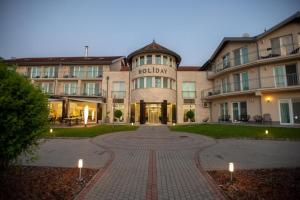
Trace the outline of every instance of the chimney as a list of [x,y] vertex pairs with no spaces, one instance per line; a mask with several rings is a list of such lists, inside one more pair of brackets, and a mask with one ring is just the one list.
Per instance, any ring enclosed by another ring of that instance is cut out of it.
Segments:
[[85,57],[88,57],[88,46],[85,46]]

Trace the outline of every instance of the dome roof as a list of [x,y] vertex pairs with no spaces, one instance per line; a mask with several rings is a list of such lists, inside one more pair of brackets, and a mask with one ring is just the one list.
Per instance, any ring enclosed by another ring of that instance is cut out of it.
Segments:
[[181,60],[181,57],[176,53],[175,52],[168,49],[157,43],[153,40],[153,42],[135,51],[129,55],[128,56],[127,58],[129,63],[131,63],[132,58],[137,55],[139,54],[150,53],[161,53],[171,55],[175,57],[176,59],[176,63],[179,64]]

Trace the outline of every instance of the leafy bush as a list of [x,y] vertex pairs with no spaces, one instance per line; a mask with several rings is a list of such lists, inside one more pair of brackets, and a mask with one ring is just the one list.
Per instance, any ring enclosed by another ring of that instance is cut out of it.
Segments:
[[121,110],[115,110],[114,115],[115,117],[119,119],[120,118],[121,118],[123,114]]
[[192,110],[189,110],[186,114],[187,118],[189,119],[193,119],[195,114],[194,113]]
[[11,68],[0,61],[0,133],[0,170],[4,169],[16,159],[21,153],[29,154],[37,144],[39,138],[48,128],[48,114],[47,99],[39,89],[35,87],[27,80],[21,76]]

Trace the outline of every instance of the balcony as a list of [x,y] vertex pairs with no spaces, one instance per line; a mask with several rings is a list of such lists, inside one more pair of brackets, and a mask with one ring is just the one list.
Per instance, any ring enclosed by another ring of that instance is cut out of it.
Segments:
[[225,85],[218,85],[212,88],[211,88],[201,91],[201,98],[204,99],[211,99],[229,95],[238,95],[242,94],[253,93],[257,91],[267,91],[280,90],[299,89],[300,83],[300,74],[288,74],[284,76],[269,76],[260,78],[250,79],[247,81],[235,82],[229,83]]
[[207,76],[210,80],[211,79],[218,75],[223,73],[224,72],[228,71],[244,66],[249,66],[253,64],[259,63],[267,61],[271,61],[284,58],[288,58],[296,55],[300,55],[300,48],[299,44],[289,44],[291,45],[286,45],[275,48],[260,49],[259,51],[256,50],[248,52],[248,54],[242,58],[241,57],[237,58],[236,59],[233,55],[232,57],[233,52],[229,57],[228,62],[224,63],[223,62],[223,61],[215,63],[212,63],[211,70],[210,68],[207,72]]
[[103,90],[98,90],[94,89],[96,90],[83,91],[81,94],[82,96],[93,97],[104,97],[105,95],[105,91]]
[[112,98],[115,99],[124,99],[126,95],[126,91],[112,91]]
[[185,99],[195,99],[196,97],[196,91],[182,91],[182,98]]
[[82,79],[97,79],[102,78],[103,74],[102,76],[102,71],[100,71],[97,73],[93,71],[81,71],[79,72],[74,72],[72,73],[68,72],[64,72],[61,77],[61,78],[65,78]]

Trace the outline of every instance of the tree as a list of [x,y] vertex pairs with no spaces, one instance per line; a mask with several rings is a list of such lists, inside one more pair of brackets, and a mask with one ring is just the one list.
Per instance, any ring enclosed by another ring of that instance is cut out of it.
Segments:
[[3,61],[0,61],[0,171],[8,166],[15,161],[18,156],[23,153],[29,155],[32,150],[37,146],[39,137],[48,130],[48,111],[47,100],[44,94],[27,80],[16,72],[9,66],[5,65]]
[[116,118],[120,119],[121,118],[123,114],[121,110],[115,110],[114,115]]
[[189,110],[186,114],[187,118],[191,120],[193,119],[195,114],[194,113],[192,110]]

